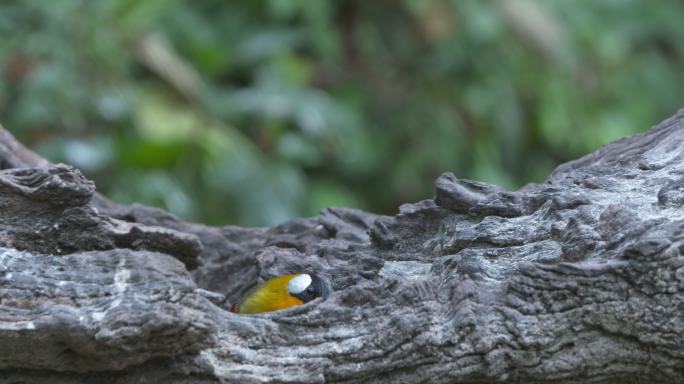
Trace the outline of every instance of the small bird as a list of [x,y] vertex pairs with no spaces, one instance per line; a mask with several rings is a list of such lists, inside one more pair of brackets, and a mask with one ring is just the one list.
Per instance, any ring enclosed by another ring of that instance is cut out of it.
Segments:
[[298,274],[284,275],[270,279],[249,291],[239,304],[234,304],[231,308],[231,312],[246,314],[250,314],[274,311],[304,304],[319,297],[326,299],[330,296],[330,289],[324,280],[314,274],[304,274]]

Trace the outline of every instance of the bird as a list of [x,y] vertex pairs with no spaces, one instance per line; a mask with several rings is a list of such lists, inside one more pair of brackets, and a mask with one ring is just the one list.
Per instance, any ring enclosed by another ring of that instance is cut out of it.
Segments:
[[318,298],[327,299],[330,294],[330,289],[327,283],[322,278],[315,274],[300,273],[280,276],[269,279],[262,284],[250,290],[238,304],[234,304],[231,308],[231,312],[242,314],[251,314],[275,311],[303,304]]

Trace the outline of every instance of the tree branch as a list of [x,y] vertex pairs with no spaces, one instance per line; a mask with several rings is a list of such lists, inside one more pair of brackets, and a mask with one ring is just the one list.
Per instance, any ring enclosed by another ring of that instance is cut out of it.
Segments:
[[[324,382],[375,383],[480,383],[485,382],[546,383],[679,382],[684,375],[684,176],[684,111],[646,133],[609,144],[595,153],[558,167],[546,181],[511,193],[489,184],[443,175],[436,182],[435,199],[402,206],[396,216],[379,216],[352,209],[326,209],[316,218],[294,220],[272,228],[211,227],[185,222],[156,208],[117,205],[96,194],[93,185],[72,167],[51,164],[21,146],[4,130],[0,136],[0,206],[0,377],[37,383],[126,382],[320,383]],[[315,272],[329,278],[335,292],[333,298],[278,312],[256,315],[231,314],[226,308],[260,279],[301,271]]]

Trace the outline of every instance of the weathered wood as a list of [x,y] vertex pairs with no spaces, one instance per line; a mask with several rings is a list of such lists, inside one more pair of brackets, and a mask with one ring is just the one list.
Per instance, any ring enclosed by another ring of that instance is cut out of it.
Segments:
[[[96,194],[92,183],[70,166],[50,164],[17,143],[5,130],[0,135],[0,235],[0,382],[65,383],[116,383],[139,382],[192,383],[320,383],[324,382],[377,383],[482,383],[486,382],[545,383],[679,383],[684,373],[684,111],[645,134],[617,141],[590,155],[558,167],[544,184],[529,185],[515,192],[445,174],[436,181],[435,198],[403,206],[395,217],[379,216],[352,209],[327,209],[315,218],[294,220],[272,228],[211,227],[185,222],[156,208],[117,205]],[[259,279],[300,271],[316,272],[328,278],[335,292],[329,300],[270,314],[238,315],[225,310]]]

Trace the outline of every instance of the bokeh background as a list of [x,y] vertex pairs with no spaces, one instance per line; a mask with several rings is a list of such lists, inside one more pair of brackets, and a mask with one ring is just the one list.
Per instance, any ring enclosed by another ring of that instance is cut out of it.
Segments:
[[136,202],[162,207],[184,218],[214,224],[270,225],[292,217],[313,215],[326,206],[350,206],[381,213],[394,213],[399,204],[431,197],[433,179],[446,170],[460,177],[485,180],[513,190],[529,182],[541,182],[556,165],[594,150],[612,140],[644,131],[684,105],[684,1],[598,0],[586,1],[478,0],[199,0],[3,0],[0,5],[0,122],[23,142],[49,159],[74,164],[96,182],[99,190],[117,202]]

